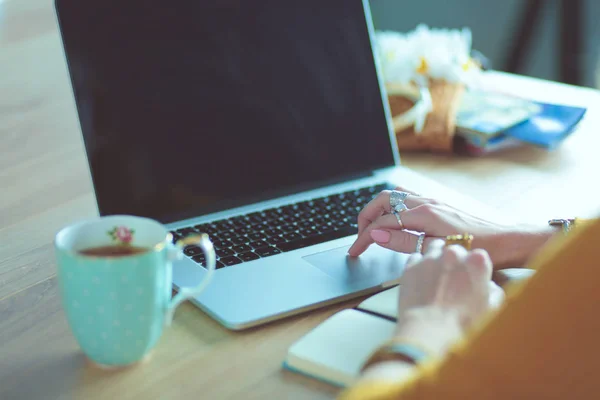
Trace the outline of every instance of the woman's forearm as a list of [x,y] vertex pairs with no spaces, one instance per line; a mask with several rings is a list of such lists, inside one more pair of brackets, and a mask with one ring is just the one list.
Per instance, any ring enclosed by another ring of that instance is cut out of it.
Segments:
[[495,315],[482,321],[481,325],[473,329],[464,342],[451,349],[439,364],[425,366],[414,373],[403,374],[401,383],[395,385],[387,381],[367,381],[346,391],[343,400],[366,399],[464,399],[471,398],[502,399],[523,397],[530,398],[592,398],[598,393],[599,385],[595,373],[600,367],[597,333],[600,329],[600,321],[596,318],[598,299],[597,283],[600,279],[600,270],[597,266],[600,255],[600,220],[580,228],[580,225],[561,242],[546,247],[544,251],[529,262],[531,268],[540,271],[523,287],[513,287],[503,308]]
[[560,234],[560,230],[554,227],[548,226],[519,226],[519,227],[501,232],[487,239],[490,243],[481,243],[481,247],[486,248],[494,264],[494,269],[499,269],[519,267],[525,266],[530,259],[541,250],[548,241],[556,234]]

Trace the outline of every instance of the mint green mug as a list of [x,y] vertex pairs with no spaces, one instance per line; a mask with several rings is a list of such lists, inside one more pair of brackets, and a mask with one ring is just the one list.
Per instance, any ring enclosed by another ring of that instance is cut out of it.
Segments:
[[[105,367],[118,367],[133,364],[143,359],[156,344],[162,333],[164,327],[170,324],[175,308],[184,301],[200,294],[211,280],[216,264],[216,257],[213,246],[206,234],[187,237],[173,244],[171,235],[165,227],[158,222],[150,219],[131,216],[107,216],[77,223],[64,228],[55,237],[55,247],[58,264],[58,277],[62,301],[70,328],[81,349],[92,362]],[[173,260],[183,257],[183,246],[199,246],[205,254],[207,273],[198,286],[191,288],[181,288],[176,296],[172,298],[172,275],[171,264]]]

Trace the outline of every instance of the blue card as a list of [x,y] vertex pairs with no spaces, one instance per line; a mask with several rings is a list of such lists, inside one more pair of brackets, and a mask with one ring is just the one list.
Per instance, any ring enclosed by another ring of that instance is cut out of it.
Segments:
[[503,134],[524,142],[547,148],[554,148],[572,132],[575,127],[584,116],[586,109],[584,108],[553,104],[538,103],[541,107],[541,111],[534,115],[524,122],[505,130]]

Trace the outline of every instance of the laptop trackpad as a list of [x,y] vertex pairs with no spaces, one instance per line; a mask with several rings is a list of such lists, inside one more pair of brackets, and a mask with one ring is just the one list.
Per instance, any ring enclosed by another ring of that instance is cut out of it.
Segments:
[[323,252],[303,257],[303,259],[335,279],[349,284],[360,283],[361,285],[371,284],[375,285],[400,278],[409,255],[392,251],[376,245],[371,245],[367,251],[358,257],[350,257],[347,253],[350,246],[346,246]]

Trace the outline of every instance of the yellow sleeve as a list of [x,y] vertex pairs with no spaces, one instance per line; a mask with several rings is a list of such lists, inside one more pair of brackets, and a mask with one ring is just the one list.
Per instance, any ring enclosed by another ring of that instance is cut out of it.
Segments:
[[530,266],[539,271],[525,283],[508,289],[507,300],[503,308],[476,328],[443,359],[420,367],[413,378],[400,384],[377,382],[359,384],[341,394],[343,400],[432,399],[553,399],[597,399],[600,389],[600,316],[600,219],[577,228],[566,238],[552,240]]

